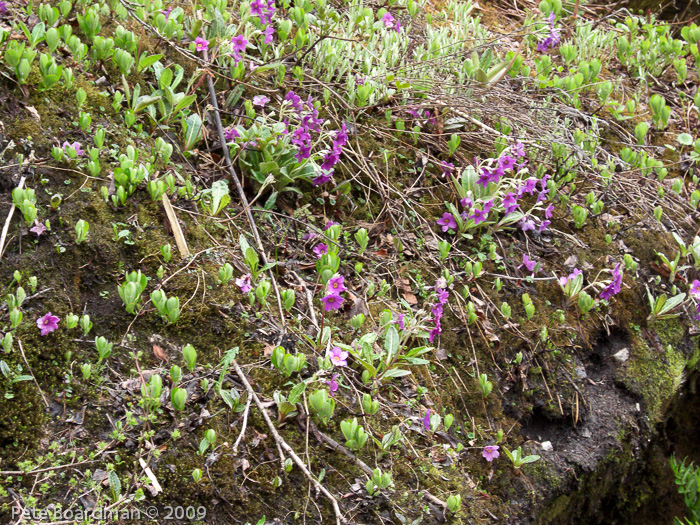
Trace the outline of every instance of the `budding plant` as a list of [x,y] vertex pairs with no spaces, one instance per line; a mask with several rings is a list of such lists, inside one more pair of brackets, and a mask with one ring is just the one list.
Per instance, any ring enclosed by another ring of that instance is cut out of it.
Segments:
[[345,444],[350,450],[359,451],[367,443],[368,436],[362,426],[358,424],[357,418],[353,418],[353,420],[347,420],[340,423],[341,430],[346,440]]
[[512,463],[513,467],[517,470],[521,469],[522,466],[526,464],[532,463],[540,459],[540,455],[533,455],[523,456],[522,450],[520,446],[516,450],[510,451],[506,448],[503,449],[506,455]]

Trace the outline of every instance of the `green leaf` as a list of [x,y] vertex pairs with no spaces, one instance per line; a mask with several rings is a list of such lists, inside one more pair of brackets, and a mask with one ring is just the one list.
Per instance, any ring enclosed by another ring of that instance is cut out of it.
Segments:
[[172,113],[173,116],[177,115],[180,111],[186,108],[193,103],[196,99],[196,95],[192,94],[193,95],[188,95],[179,100],[173,110]]
[[307,385],[304,381],[294,386],[290,391],[288,401],[291,404],[295,406],[302,394],[305,390]]
[[389,370],[388,370],[382,374],[382,378],[386,378],[401,377],[406,376],[411,374],[412,372],[408,370],[397,368],[393,368]]
[[687,146],[689,146],[693,144],[693,139],[691,135],[687,133],[682,133],[678,135],[677,139],[680,144]]
[[161,98],[158,96],[150,96],[144,95],[138,98],[134,109],[134,113],[137,113],[147,107],[157,103]]
[[387,330],[385,338],[385,349],[388,353],[389,356],[386,362],[390,361],[397,352],[399,348],[399,336],[398,332],[395,327],[396,326],[391,325]]
[[137,72],[140,72],[145,69],[152,65],[162,57],[160,54],[156,55],[146,56],[146,52],[143,52],[139,58],[137,68]]
[[200,139],[202,125],[202,121],[198,114],[194,113],[187,117],[185,124],[185,137],[184,150],[187,151],[191,150],[197,143]]

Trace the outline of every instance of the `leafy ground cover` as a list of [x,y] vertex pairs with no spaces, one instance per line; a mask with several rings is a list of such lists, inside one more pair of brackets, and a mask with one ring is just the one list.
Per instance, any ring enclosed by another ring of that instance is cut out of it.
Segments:
[[[448,2],[205,1],[189,3],[64,0],[46,3],[0,2],[0,186],[2,281],[0,375],[0,516],[15,523],[51,507],[54,522],[99,522],[95,510],[129,513],[153,508],[179,522],[516,523],[615,523],[641,508],[658,492],[653,484],[637,482],[648,442],[658,434],[699,357],[695,324],[700,296],[698,82],[698,26],[581,2],[503,3]],[[679,461],[666,475],[687,482],[686,464]],[[678,497],[668,504],[679,517],[686,511]],[[698,454],[687,442],[682,455]]]

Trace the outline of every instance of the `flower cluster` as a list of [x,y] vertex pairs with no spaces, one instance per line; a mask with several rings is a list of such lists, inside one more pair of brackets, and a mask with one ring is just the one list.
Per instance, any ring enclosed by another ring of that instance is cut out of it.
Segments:
[[327,295],[322,298],[323,305],[326,312],[339,309],[344,301],[344,299],[340,294],[348,289],[344,285],[344,277],[336,274],[327,282]]
[[620,268],[621,264],[619,262],[612,271],[613,279],[609,285],[604,288],[600,294],[600,298],[604,300],[608,300],[614,295],[618,294],[621,290],[622,278],[623,277]]
[[536,273],[538,262],[533,260],[530,260],[527,254],[523,254],[522,259],[523,259],[523,263],[517,267],[520,268],[524,267],[528,270],[527,271],[532,273]]
[[[311,132],[320,133],[324,120],[318,117],[318,111],[314,106],[310,95],[304,103],[294,91],[289,91],[285,97],[285,101],[289,103],[297,113],[300,120],[299,126],[291,133],[292,137],[290,142],[297,148],[296,160],[300,163],[311,157],[312,142]],[[312,183],[317,186],[328,182],[332,176],[334,167],[339,160],[343,148],[348,142],[347,128],[343,122],[341,129],[335,131],[331,148],[326,154],[320,167],[320,175],[313,179]]]
[[401,27],[400,22],[393,17],[389,12],[386,12],[381,19],[384,24],[385,28],[390,29],[394,29],[397,33],[400,32]]
[[559,30],[554,27],[554,23],[556,16],[554,12],[551,12],[548,18],[548,21],[550,25],[550,30],[548,36],[539,42],[538,41],[537,50],[539,52],[545,52],[549,47],[553,48],[560,43],[561,39]]
[[234,68],[242,60],[241,53],[244,53],[246,48],[248,44],[248,40],[242,35],[237,35],[231,38],[231,42],[233,51],[231,55],[234,61]]
[[448,284],[444,278],[439,278],[436,283],[435,287],[435,291],[437,298],[437,302],[433,307],[431,311],[432,317],[431,321],[435,324],[435,327],[430,331],[429,340],[432,343],[437,336],[439,336],[442,331],[441,326],[441,319],[443,315],[443,306],[446,304],[449,297],[449,293],[446,289]]
[[323,184],[329,181],[333,173],[335,164],[339,161],[343,146],[347,143],[348,139],[347,129],[344,122],[340,129],[336,131],[332,143],[332,148],[324,157],[323,162],[320,167],[321,171],[321,175],[318,176],[312,181],[315,186]]
[[[520,201],[527,195],[536,195],[535,205],[547,201],[549,190],[547,186],[547,182],[551,176],[546,174],[540,179],[532,177],[520,181],[508,182],[502,181],[510,170],[513,176],[507,181],[513,181],[518,172],[526,165],[524,146],[520,141],[511,148],[512,155],[504,154],[497,159],[488,159],[481,168],[476,183],[486,189],[491,183],[498,184],[502,182],[510,185],[505,194],[498,192],[493,194],[500,198],[500,207],[494,197],[478,199],[476,203],[470,190],[466,196],[459,201],[463,209],[459,216],[464,221],[473,220],[474,227],[487,221],[492,209],[496,212],[502,212],[505,219],[521,207]],[[552,213],[554,206],[550,204],[544,211],[544,219],[540,219],[527,215],[518,222],[518,226],[524,231],[544,231],[551,223]],[[455,216],[450,213],[445,213],[437,222],[444,233],[451,229],[456,230],[458,225]],[[441,168],[443,175],[447,175],[456,171],[454,166],[450,163],[442,163]]]
[[264,27],[268,25],[271,22],[275,12],[275,0],[268,0],[265,2],[261,0],[253,0],[250,5],[250,13],[254,16],[258,16],[260,20],[260,24]]

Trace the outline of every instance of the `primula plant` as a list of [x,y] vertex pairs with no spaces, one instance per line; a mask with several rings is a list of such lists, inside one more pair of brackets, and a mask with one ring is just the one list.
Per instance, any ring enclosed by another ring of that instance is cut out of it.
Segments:
[[[695,4],[637,13],[634,7],[544,0],[526,9],[504,2],[390,0],[386,3],[252,0],[173,2],[159,0],[57,1],[49,3],[0,1],[0,392],[1,522],[40,522],[31,509],[52,509],[46,522],[63,523],[76,493],[85,508],[128,514],[164,506],[180,521],[265,523],[300,516],[337,523],[562,522],[596,520],[614,508],[618,521],[635,522],[647,501],[671,509],[664,475],[636,483],[640,458],[654,461],[654,449],[686,448],[692,417],[664,425],[693,391],[700,318],[700,171],[698,67],[700,35]],[[695,467],[673,460],[672,469],[692,511]]]

